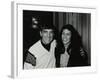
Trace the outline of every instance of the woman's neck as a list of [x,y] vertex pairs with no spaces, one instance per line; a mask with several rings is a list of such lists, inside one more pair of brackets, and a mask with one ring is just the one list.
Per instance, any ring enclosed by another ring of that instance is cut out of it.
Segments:
[[68,46],[69,46],[70,42],[66,44],[64,44],[65,49],[67,50]]

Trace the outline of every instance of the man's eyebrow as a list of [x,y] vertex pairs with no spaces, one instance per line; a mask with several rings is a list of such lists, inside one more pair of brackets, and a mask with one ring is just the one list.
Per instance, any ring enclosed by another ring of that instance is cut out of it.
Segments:
[[46,30],[42,30],[46,32],[48,31]]
[[45,29],[42,31],[54,31],[50,29],[49,29]]

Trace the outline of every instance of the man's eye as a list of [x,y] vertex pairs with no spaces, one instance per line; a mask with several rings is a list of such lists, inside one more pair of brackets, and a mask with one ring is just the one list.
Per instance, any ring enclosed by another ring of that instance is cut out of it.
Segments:
[[52,34],[53,34],[53,32],[49,32]]
[[47,33],[47,31],[43,31],[43,33]]
[[69,35],[71,34],[66,34]]

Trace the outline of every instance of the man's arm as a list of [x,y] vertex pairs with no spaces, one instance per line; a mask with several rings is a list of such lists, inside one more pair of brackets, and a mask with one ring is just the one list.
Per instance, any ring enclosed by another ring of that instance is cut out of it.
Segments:
[[36,66],[36,57],[32,54],[29,52],[28,51],[25,62],[29,63],[33,66]]
[[36,65],[36,57],[28,51],[26,51],[26,57],[24,63],[24,69],[34,69],[34,68]]

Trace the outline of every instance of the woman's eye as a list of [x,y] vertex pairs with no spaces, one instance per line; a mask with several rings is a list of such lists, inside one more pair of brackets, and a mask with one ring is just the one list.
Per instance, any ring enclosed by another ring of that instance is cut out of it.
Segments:
[[66,34],[64,33],[61,35],[70,36],[70,34],[68,33]]

